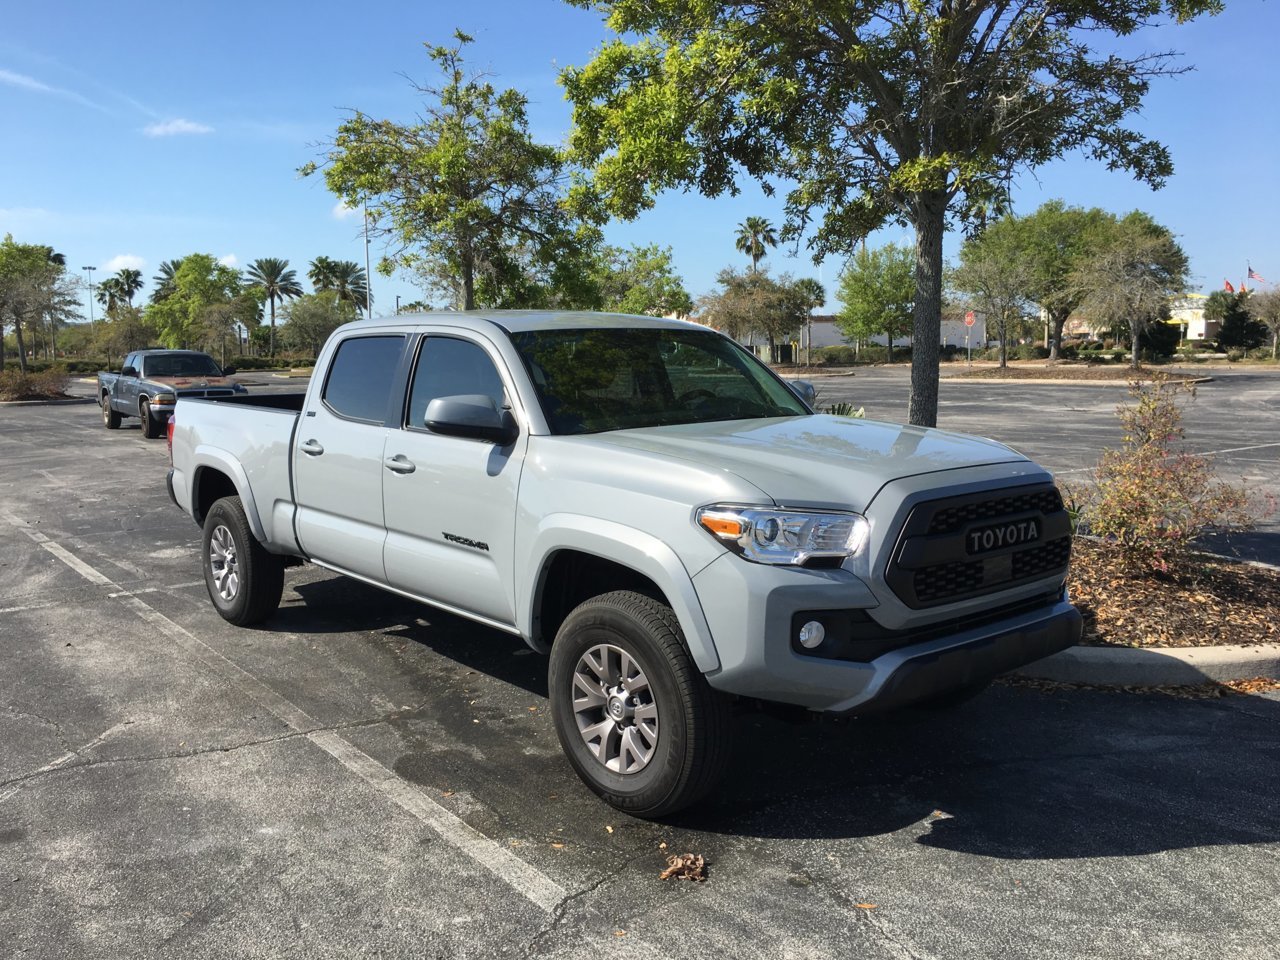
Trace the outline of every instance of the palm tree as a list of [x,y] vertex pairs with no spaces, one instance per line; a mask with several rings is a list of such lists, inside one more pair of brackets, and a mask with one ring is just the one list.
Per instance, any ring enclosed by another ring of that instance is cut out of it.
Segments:
[[270,306],[270,322],[269,355],[275,356],[275,301],[301,296],[303,290],[297,279],[295,271],[288,268],[288,261],[280,258],[259,258],[249,265],[246,271],[246,279],[250,283],[261,287],[268,299]]
[[128,268],[122,268],[115,274],[114,278],[118,281],[121,293],[128,306],[132,306],[132,298],[139,293],[143,286],[142,274],[140,270]]
[[119,276],[110,276],[96,286],[96,298],[104,307],[107,314],[112,315],[121,303],[127,302],[128,298],[125,293],[123,284]]
[[150,297],[151,303],[159,303],[173,293],[175,277],[183,262],[183,258],[177,258],[170,261],[162,261],[158,268],[157,274],[153,279],[156,285]]
[[750,257],[752,261],[752,273],[756,272],[759,260],[764,257],[768,247],[776,247],[778,242],[776,231],[766,217],[747,217],[743,223],[739,225],[735,243],[736,249]]
[[309,276],[317,292],[331,291],[337,293],[338,299],[350,302],[359,310],[365,310],[368,299],[368,278],[365,270],[353,261],[336,261],[324,256],[319,256],[312,261]]

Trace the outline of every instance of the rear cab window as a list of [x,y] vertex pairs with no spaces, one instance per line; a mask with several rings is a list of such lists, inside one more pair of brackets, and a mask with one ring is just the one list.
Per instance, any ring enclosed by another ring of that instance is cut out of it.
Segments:
[[380,424],[385,420],[405,340],[404,335],[372,335],[347,338],[339,344],[329,367],[321,398],[324,405],[330,412],[345,419]]

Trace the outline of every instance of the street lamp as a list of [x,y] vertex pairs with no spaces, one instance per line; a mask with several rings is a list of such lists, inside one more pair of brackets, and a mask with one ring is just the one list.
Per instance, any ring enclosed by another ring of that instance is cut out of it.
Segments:
[[81,268],[86,273],[88,281],[89,297],[89,316],[92,330],[94,325],[93,304],[93,293],[94,285],[92,279],[92,272],[97,269],[95,266],[85,266]]
[[395,314],[398,315],[400,314],[400,304],[401,296],[396,294],[395,299]]

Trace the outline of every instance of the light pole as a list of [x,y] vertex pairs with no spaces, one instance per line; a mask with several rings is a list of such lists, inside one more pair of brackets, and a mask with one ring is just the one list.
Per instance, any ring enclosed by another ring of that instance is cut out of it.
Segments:
[[396,294],[395,299],[395,314],[398,315],[400,314],[400,304],[401,296]]
[[371,279],[369,245],[369,223],[367,209],[367,201],[362,200],[362,205],[364,229],[364,238],[366,269],[366,294],[365,313],[366,317],[371,317]]
[[92,330],[94,326],[93,301],[93,289],[92,272],[97,269],[95,266],[85,266],[81,268],[86,273],[88,281],[89,297],[89,316]]

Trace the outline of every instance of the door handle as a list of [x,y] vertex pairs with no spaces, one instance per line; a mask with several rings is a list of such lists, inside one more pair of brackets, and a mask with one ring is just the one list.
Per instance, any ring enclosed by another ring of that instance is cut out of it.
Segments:
[[317,441],[313,439],[308,439],[299,445],[299,448],[303,453],[313,457],[323,454],[324,450],[323,446]]
[[384,458],[384,466],[389,470],[398,474],[409,474],[415,471],[416,465],[411,461],[407,459],[404,455],[399,454],[393,457]]

